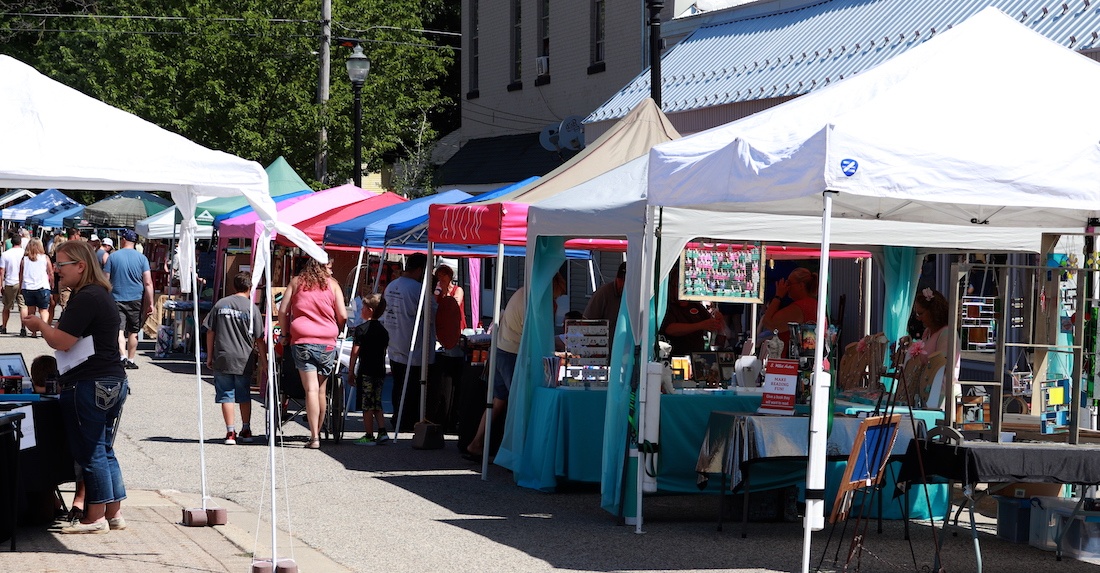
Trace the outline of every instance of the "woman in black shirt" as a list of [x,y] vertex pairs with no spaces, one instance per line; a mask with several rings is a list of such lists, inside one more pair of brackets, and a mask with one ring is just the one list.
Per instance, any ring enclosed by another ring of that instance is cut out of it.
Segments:
[[123,405],[129,392],[126,375],[118,354],[119,313],[110,292],[111,286],[88,243],[81,241],[68,241],[57,249],[55,267],[60,278],[60,286],[72,288],[72,296],[55,329],[34,315],[23,319],[24,326],[32,331],[41,332],[46,342],[57,351],[69,351],[70,356],[59,356],[59,368],[72,367],[60,374],[61,392],[60,400],[70,448],[74,459],[81,468],[86,493],[84,517],[61,530],[65,534],[102,533],[127,527],[119,509],[126,493],[113,445]]

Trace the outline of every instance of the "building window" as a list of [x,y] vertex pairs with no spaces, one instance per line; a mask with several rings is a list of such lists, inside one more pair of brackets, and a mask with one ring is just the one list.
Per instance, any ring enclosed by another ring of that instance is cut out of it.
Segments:
[[478,22],[479,14],[479,0],[469,0],[469,20],[468,24],[469,28],[468,65],[468,88],[467,99],[473,99],[477,97],[479,89],[479,26]]
[[590,64],[594,64],[603,63],[605,59],[605,0],[592,0],[592,7],[591,49],[590,60]]
[[550,21],[549,17],[550,7],[550,0],[541,0],[540,4],[539,25],[540,46],[538,56],[550,56]]
[[511,32],[512,48],[512,63],[511,78],[513,82],[520,82],[522,79],[522,35],[521,0],[512,0],[512,28]]

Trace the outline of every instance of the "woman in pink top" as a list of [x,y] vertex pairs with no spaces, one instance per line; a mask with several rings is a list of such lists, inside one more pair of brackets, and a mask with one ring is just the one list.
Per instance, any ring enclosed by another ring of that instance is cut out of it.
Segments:
[[279,343],[292,345],[290,349],[305,392],[307,419],[311,438],[306,448],[316,449],[320,447],[319,433],[321,423],[325,415],[325,397],[327,379],[333,372],[336,361],[336,339],[347,317],[343,294],[339,285],[331,276],[331,263],[323,265],[310,257],[300,273],[291,280],[284,294],[279,310],[279,322],[283,327]]

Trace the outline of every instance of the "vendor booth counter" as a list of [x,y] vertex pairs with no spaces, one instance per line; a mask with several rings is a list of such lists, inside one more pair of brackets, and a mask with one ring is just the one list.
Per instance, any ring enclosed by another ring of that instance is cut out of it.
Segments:
[[[537,466],[534,477],[520,479],[520,485],[552,492],[559,480],[599,483],[602,470],[603,421],[608,392],[602,390],[540,387],[535,389],[526,446]],[[707,449],[713,416],[730,412],[755,412],[761,403],[760,395],[738,395],[728,390],[662,395],[660,405],[660,449],[657,466],[657,492],[674,494],[723,493],[721,480],[699,480],[700,473],[722,474],[721,463],[700,469],[701,449]],[[766,464],[757,467],[753,478],[754,490],[804,484],[806,463],[804,458],[808,418],[752,416],[763,424],[774,423],[791,444],[802,444],[803,451],[780,453],[775,447],[753,457],[782,456],[804,456],[798,464],[785,463],[769,469]],[[848,450],[837,451],[838,458],[830,463],[828,474],[833,494],[845,468]],[[934,513],[941,516],[946,512],[947,490],[944,485],[933,485],[931,491]],[[928,512],[923,496],[912,496],[908,510],[910,517],[926,517]],[[919,426],[925,427],[943,417],[943,412],[915,410]],[[897,503],[886,503],[881,516],[891,519],[902,519],[905,513]],[[855,414],[873,411],[873,406],[838,404],[836,410]],[[898,440],[898,454],[904,453],[912,433],[906,430]],[[886,486],[891,488],[897,471],[896,464],[890,464]],[[837,418],[838,427],[846,429],[846,424],[858,426],[860,420]],[[897,413],[909,413],[900,408]],[[871,514],[879,516],[877,508]],[[738,485],[727,482],[727,487]]]

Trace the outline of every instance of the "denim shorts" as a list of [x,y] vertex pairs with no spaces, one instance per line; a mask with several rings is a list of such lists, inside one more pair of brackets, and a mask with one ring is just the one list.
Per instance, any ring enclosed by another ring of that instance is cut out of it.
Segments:
[[51,292],[49,288],[30,290],[22,289],[21,293],[25,304],[25,306],[43,309],[49,308],[50,302]]
[[501,400],[508,400],[509,395],[518,355],[498,349],[496,358],[497,362],[495,369],[496,371],[496,376],[494,384],[494,398]]
[[319,376],[328,376],[333,372],[336,359],[336,349],[334,345],[318,344],[293,344],[292,349],[292,355],[297,369],[304,372],[318,371]]
[[224,373],[214,372],[214,382],[216,403],[246,403],[251,402],[250,379],[243,375],[239,375]]

